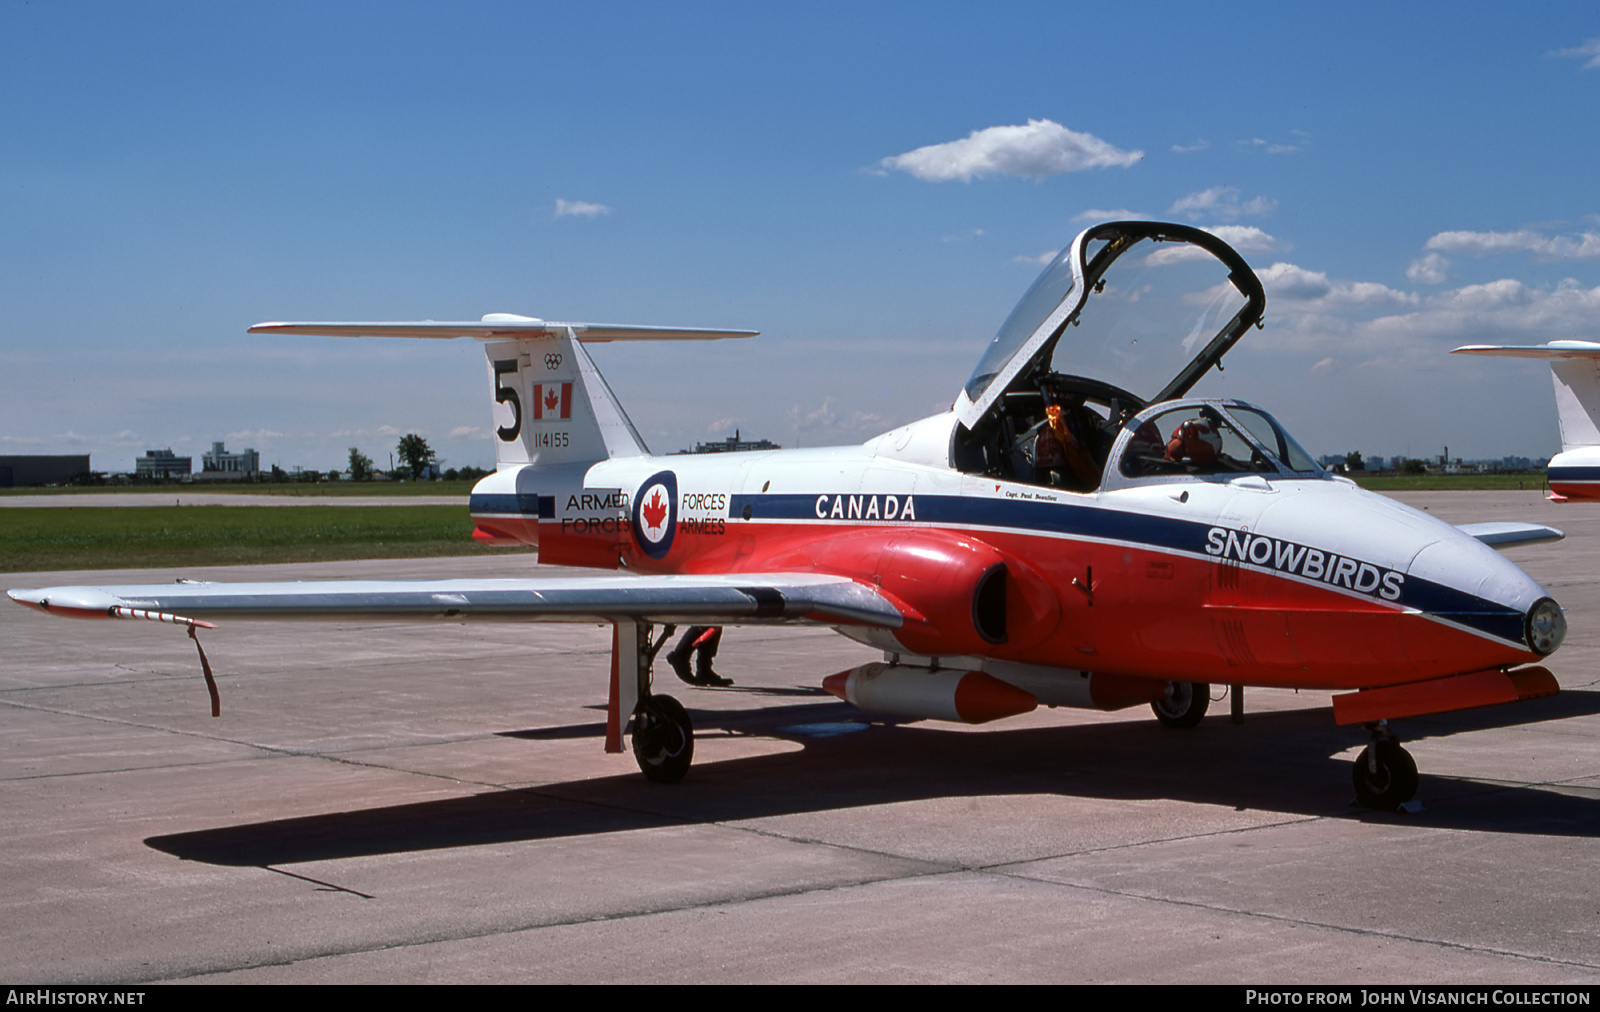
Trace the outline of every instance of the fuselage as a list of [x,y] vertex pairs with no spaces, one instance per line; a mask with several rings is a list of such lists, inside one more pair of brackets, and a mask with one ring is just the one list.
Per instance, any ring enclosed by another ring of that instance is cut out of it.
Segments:
[[613,458],[580,469],[505,469],[479,483],[471,499],[481,538],[539,544],[543,561],[657,573],[826,572],[870,584],[899,605],[908,622],[899,630],[840,627],[843,632],[887,651],[923,657],[981,657],[1072,672],[1283,687],[1358,688],[1404,683],[1534,660],[1525,629],[1528,613],[1547,593],[1517,567],[1458,529],[1333,476],[1238,475],[1145,482],[1112,480],[1088,494],[957,471],[947,463],[954,417],[946,413],[889,433],[861,446],[743,453]]
[[1548,465],[1547,478],[1552,498],[1560,500],[1587,501],[1600,500],[1600,446],[1580,446],[1560,453],[1553,457]]

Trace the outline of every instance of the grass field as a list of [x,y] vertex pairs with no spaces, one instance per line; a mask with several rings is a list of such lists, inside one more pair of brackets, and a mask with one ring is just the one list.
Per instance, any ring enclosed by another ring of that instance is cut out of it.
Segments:
[[466,509],[459,506],[145,507],[63,507],[0,509],[0,571],[11,572],[278,563],[374,558],[400,558],[488,554],[528,550],[486,547],[471,540],[473,523]]
[[125,494],[133,496],[152,495],[181,499],[186,493],[217,493],[293,497],[330,497],[353,496],[363,497],[468,496],[475,482],[466,480],[430,482],[338,482],[316,483],[226,483],[52,487],[17,487],[0,489],[0,495],[46,495],[67,498],[83,494]]
[[1541,491],[1546,487],[1545,476],[1541,473],[1524,474],[1446,475],[1404,475],[1356,478],[1357,483],[1362,487],[1377,492],[1406,491],[1425,491],[1524,490]]

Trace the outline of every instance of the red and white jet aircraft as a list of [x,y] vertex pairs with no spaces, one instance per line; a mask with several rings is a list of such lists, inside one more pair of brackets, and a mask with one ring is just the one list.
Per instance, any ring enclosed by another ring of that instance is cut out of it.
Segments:
[[1471,345],[1452,349],[1454,354],[1544,359],[1550,362],[1563,451],[1550,460],[1547,472],[1551,500],[1561,502],[1576,500],[1600,501],[1600,343],[1577,340],[1560,340],[1534,346],[1505,346]]
[[1164,725],[1191,727],[1206,713],[1211,684],[1333,689],[1336,721],[1367,724],[1373,739],[1353,768],[1360,801],[1391,809],[1414,796],[1417,767],[1388,729],[1388,719],[1554,694],[1555,678],[1532,663],[1556,650],[1566,632],[1562,611],[1539,584],[1487,546],[1560,537],[1553,529],[1512,523],[1455,528],[1326,473],[1267,412],[1239,401],[1186,395],[1263,316],[1263,288],[1243,259],[1216,236],[1186,225],[1121,221],[1087,229],[1047,267],[1003,324],[951,409],[856,446],[671,457],[652,456],[585,351],[586,342],[744,337],[750,333],[559,323],[501,314],[465,323],[262,324],[251,332],[479,339],[485,341],[497,429],[498,469],[471,493],[477,539],[539,546],[541,561],[620,571],[590,578],[47,588],[9,591],[13,600],[59,616],[163,619],[196,629],[214,618],[317,619],[361,618],[605,622],[615,626],[607,747],[620,752],[625,732],[647,778],[673,782],[689,769],[694,738],[683,706],[650,688],[656,624],[820,623],[883,651],[885,659],[825,678],[828,689],[865,710],[981,723],[1045,705],[1113,709],[1149,703]]

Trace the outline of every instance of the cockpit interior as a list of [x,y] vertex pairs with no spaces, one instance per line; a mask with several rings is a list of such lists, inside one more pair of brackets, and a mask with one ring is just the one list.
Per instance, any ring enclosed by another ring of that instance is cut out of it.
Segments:
[[1236,401],[1183,399],[1261,317],[1265,300],[1259,281],[1240,256],[1216,235],[1193,227],[1151,222],[1113,222],[1086,231],[1042,272],[995,336],[958,400],[951,463],[963,472],[1082,493],[1137,479],[1249,474],[1322,474],[1316,464],[1269,415]]

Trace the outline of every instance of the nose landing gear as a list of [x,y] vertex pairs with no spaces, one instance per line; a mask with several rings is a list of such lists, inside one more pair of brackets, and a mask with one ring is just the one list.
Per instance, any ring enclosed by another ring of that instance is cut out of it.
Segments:
[[1375,810],[1394,811],[1414,797],[1419,783],[1419,777],[1415,761],[1388,729],[1386,720],[1367,725],[1374,740],[1357,758],[1352,769],[1352,777],[1358,803]]

